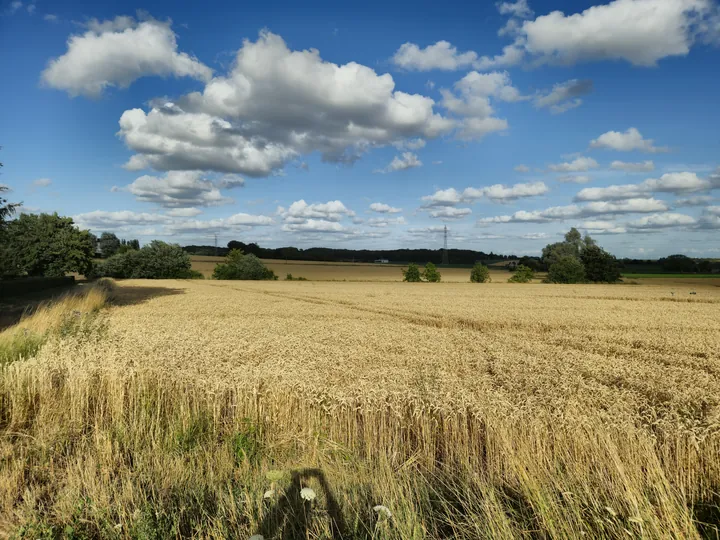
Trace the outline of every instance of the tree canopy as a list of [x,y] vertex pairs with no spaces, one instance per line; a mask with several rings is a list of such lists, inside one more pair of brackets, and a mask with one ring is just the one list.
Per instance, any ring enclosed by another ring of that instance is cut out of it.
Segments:
[[84,275],[92,270],[93,243],[90,233],[85,230],[79,230],[74,224],[72,218],[42,213],[44,214],[21,214],[18,218],[7,223],[3,235],[4,239],[0,256],[3,260],[2,267],[6,273],[19,276],[25,275],[32,276],[59,277],[71,272],[77,272]]

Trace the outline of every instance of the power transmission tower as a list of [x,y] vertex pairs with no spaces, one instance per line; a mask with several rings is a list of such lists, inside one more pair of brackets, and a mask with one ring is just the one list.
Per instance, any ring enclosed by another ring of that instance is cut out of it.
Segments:
[[217,258],[218,254],[218,249],[217,238],[217,234],[214,234],[214,239],[215,255]]
[[444,231],[444,246],[442,260],[442,265],[449,265],[448,244],[448,230],[446,225],[445,224]]

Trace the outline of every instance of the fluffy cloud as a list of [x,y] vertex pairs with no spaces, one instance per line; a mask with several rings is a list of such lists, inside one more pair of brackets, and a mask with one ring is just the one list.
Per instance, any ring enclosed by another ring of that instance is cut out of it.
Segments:
[[259,227],[272,225],[274,221],[270,216],[254,215],[243,213],[238,213],[225,218],[209,220],[186,220],[174,221],[168,224],[165,228],[169,233],[174,234],[201,232],[217,232],[231,230],[247,230],[254,227]]
[[587,183],[591,181],[590,177],[586,175],[565,175],[557,178],[557,181],[563,183],[570,183],[583,184]]
[[426,145],[426,141],[421,138],[415,138],[417,139],[412,139],[397,141],[392,144],[399,150],[418,150],[424,148]]
[[653,161],[648,160],[648,161],[634,163],[619,161],[612,161],[610,168],[614,170],[620,170],[628,172],[650,172],[654,170],[655,166]]
[[202,210],[196,209],[198,208],[178,208],[169,210],[164,214],[171,217],[194,217],[202,213]]
[[169,223],[170,219],[165,215],[146,213],[139,213],[131,211],[105,211],[97,210],[90,212],[80,214],[73,216],[73,220],[82,228],[89,228],[97,231],[102,230],[112,230],[121,229],[129,227],[164,224]]
[[478,189],[476,188],[466,188],[463,192],[463,201],[472,201],[485,197],[494,202],[503,202],[543,195],[549,191],[549,189],[544,182],[535,182],[531,183],[521,183],[510,186],[498,184]]
[[431,211],[429,214],[431,218],[437,218],[445,220],[456,220],[461,219],[473,212],[470,208],[458,208],[446,206]]
[[443,40],[422,49],[416,44],[407,42],[400,46],[392,58],[393,63],[400,68],[418,71],[427,71],[436,69],[445,70],[455,70],[477,66],[478,55],[475,51],[458,52],[457,48],[447,41]]
[[515,166],[514,169],[517,172],[523,173],[527,173],[530,172],[530,168],[527,166],[523,164],[522,164]]
[[400,216],[401,217],[394,218],[384,217],[372,218],[367,221],[367,225],[371,227],[380,228],[396,225],[405,225],[406,223],[404,217]]
[[644,139],[641,133],[635,128],[631,127],[625,132],[610,131],[603,134],[590,142],[590,147],[620,151],[639,151],[653,153],[660,153],[669,151],[668,147],[655,147],[653,139]]
[[522,39],[521,48],[540,62],[570,64],[581,62],[604,60],[624,60],[638,66],[654,66],[660,59],[671,56],[685,56],[706,26],[699,24],[703,19],[711,16],[715,10],[712,0],[616,0],[607,4],[590,7],[581,13],[566,15],[560,11],[555,11],[531,21],[526,21],[518,31]]
[[433,195],[423,196],[422,199],[425,202],[424,207],[443,207],[454,206],[461,203],[472,203],[484,197],[493,202],[505,202],[525,198],[535,197],[546,193],[550,190],[544,182],[535,182],[531,183],[521,183],[508,186],[497,184],[481,188],[468,187],[461,192],[453,188],[436,191]]
[[356,213],[349,209],[340,200],[330,201],[326,203],[318,203],[308,204],[302,199],[292,203],[288,209],[279,206],[277,212],[286,223],[295,224],[301,224],[310,220],[318,220],[330,222],[338,222],[345,217],[354,217]]
[[593,158],[585,157],[579,157],[571,162],[567,162],[563,163],[550,165],[549,170],[556,172],[584,172],[599,166],[597,162]]
[[679,207],[705,206],[714,200],[712,196],[706,195],[700,195],[698,196],[678,199],[674,202],[674,206]]
[[337,222],[319,219],[309,219],[300,223],[287,223],[282,226],[282,230],[288,232],[329,233],[346,233],[350,230],[345,226]]
[[580,97],[592,93],[593,87],[593,81],[588,79],[584,80],[573,79],[563,83],[555,84],[551,92],[538,95],[534,100],[534,105],[538,108],[549,108],[553,114],[559,114],[581,105],[583,101]]
[[582,223],[581,228],[585,230],[588,234],[595,235],[600,235],[623,234],[627,232],[627,228],[617,225],[611,221],[604,221],[595,220],[591,221],[586,221]]
[[395,156],[389,165],[383,169],[374,170],[374,172],[383,174],[422,166],[422,162],[419,160],[417,155],[411,152],[405,152],[400,156]]
[[532,17],[534,13],[528,4],[527,0],[518,0],[514,2],[510,2],[504,1],[497,4],[498,11],[503,15],[508,15],[519,18],[528,18]]
[[390,213],[391,214],[403,212],[401,208],[396,208],[384,203],[375,202],[377,203],[372,203],[369,207],[372,211],[386,214]]
[[697,221],[690,216],[676,213],[662,213],[645,216],[637,220],[628,223],[627,226],[630,229],[659,229],[694,225]]
[[50,22],[58,22],[58,16],[54,14],[45,14],[43,17],[44,20]]
[[494,110],[491,104],[490,98],[508,102],[524,101],[527,97],[521,95],[518,89],[512,86],[509,74],[505,72],[495,72],[484,74],[472,71],[455,83],[453,91],[444,88],[440,91],[443,98],[441,105],[450,112],[462,118],[459,122],[460,128],[458,137],[465,140],[480,139],[489,133],[496,131],[505,131],[508,127],[508,122],[504,119],[493,117]]
[[614,202],[593,202],[583,206],[573,205],[553,207],[544,210],[530,211],[518,211],[511,215],[496,216],[478,220],[478,224],[505,223],[543,223],[555,221],[562,221],[567,219],[599,216],[604,215],[613,215],[639,213],[647,213],[665,211],[669,208],[661,201],[651,198],[640,198]]
[[171,171],[160,177],[145,175],[138,178],[123,189],[134,195],[138,201],[154,203],[167,208],[178,208],[200,206],[216,206],[231,203],[232,199],[222,196],[217,187],[210,181],[203,178],[203,173],[199,171]]
[[582,190],[575,196],[574,200],[582,201],[621,200],[642,197],[654,193],[671,193],[678,194],[710,190],[713,186],[709,180],[700,179],[696,173],[683,172],[681,173],[666,173],[658,179],[648,179],[638,184],[614,185],[602,188],[586,188]]
[[391,144],[404,139],[433,138],[456,129],[457,122],[443,117],[434,111],[435,101],[425,96],[397,91],[391,74],[379,75],[371,68],[352,62],[341,66],[324,61],[317,50],[291,51],[280,36],[263,31],[256,42],[246,40],[237,54],[231,71],[226,75],[213,78],[201,92],[194,92],[169,103],[154,101],[149,112],[138,109],[126,110],[120,120],[120,135],[130,149],[136,152],[126,166],[135,170],[148,167],[164,170],[185,170],[192,169],[239,173],[255,177],[266,176],[302,155],[318,151],[326,162],[352,163],[371,148]]
[[41,178],[32,182],[33,186],[40,187],[47,187],[51,185],[52,184],[52,180],[48,178]]
[[184,77],[190,77],[201,80],[209,80],[212,75],[212,70],[186,53],[179,53],[175,34],[169,24],[151,19],[139,22],[129,17],[119,17],[111,21],[100,22],[93,20],[84,34],[71,36],[67,43],[68,49],[64,55],[51,60],[42,74],[42,81],[51,87],[67,91],[71,96],[82,95],[98,98],[107,87],[114,86],[125,88],[141,77],[152,75]]
[[436,191],[433,195],[423,196],[422,199],[425,203],[425,207],[453,206],[463,201],[462,193],[453,188]]

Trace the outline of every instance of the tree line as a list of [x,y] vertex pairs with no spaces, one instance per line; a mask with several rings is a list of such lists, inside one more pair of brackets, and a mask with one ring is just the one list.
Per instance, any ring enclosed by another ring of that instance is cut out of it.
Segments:
[[[247,254],[252,254],[262,259],[277,260],[296,260],[326,262],[356,262],[371,263],[381,259],[385,259],[392,263],[418,263],[423,264],[429,261],[441,265],[443,249],[435,249],[360,250],[316,247],[304,249],[294,247],[264,248],[255,243],[244,243],[233,239],[228,243],[226,248],[200,245],[189,245],[183,247],[189,254],[209,256],[215,255],[226,256],[232,249],[238,249]],[[515,259],[515,255],[505,255],[472,250],[451,249],[447,251],[452,265],[472,265],[479,261],[489,262],[507,261]]]

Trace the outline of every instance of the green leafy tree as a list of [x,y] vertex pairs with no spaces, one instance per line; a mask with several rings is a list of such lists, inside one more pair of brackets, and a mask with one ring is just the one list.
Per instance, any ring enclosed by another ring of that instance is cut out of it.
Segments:
[[98,246],[104,258],[108,258],[118,253],[121,243],[117,236],[113,233],[103,232],[100,237],[98,242]]
[[58,277],[74,272],[85,275],[92,271],[93,242],[89,231],[77,229],[70,217],[62,217],[56,214],[22,214],[16,219],[7,223],[5,228],[2,255],[5,271],[15,275]]
[[409,264],[407,269],[401,269],[403,276],[403,281],[408,282],[422,282],[420,271],[418,265],[414,263]]
[[526,266],[522,265],[518,265],[514,273],[508,280],[509,283],[529,283],[533,280],[535,276],[535,272],[530,268]]
[[7,199],[2,195],[10,190],[9,186],[0,185],[0,229],[2,229],[7,219],[13,216],[17,209],[17,208],[21,206],[21,203],[9,203]]
[[701,273],[711,273],[713,268],[712,269],[712,265],[711,261],[707,260],[701,260],[697,262],[697,271]]
[[471,271],[470,280],[473,283],[485,283],[491,280],[489,271],[488,267],[480,263],[476,263],[473,267]]
[[119,278],[152,279],[168,279],[191,278],[199,277],[196,272],[191,271],[191,261],[189,255],[178,245],[155,240],[138,250],[130,250],[124,253],[118,253],[109,258],[97,267],[97,272],[100,276]]
[[244,254],[242,250],[238,249],[232,249],[226,257],[225,262],[216,265],[213,275],[213,279],[224,280],[276,280],[277,278],[273,271],[267,268],[258,257],[252,254]]
[[437,269],[434,263],[428,262],[425,266],[424,270],[422,274],[422,278],[429,282],[441,282],[441,274]]
[[565,284],[582,283],[586,281],[584,264],[577,258],[572,256],[565,256],[554,263],[550,266],[546,280],[548,283],[561,283]]
[[600,247],[593,243],[584,248],[581,255],[581,260],[584,267],[585,276],[588,281],[597,282],[613,283],[618,281],[621,277],[619,265],[617,259],[612,255]]

